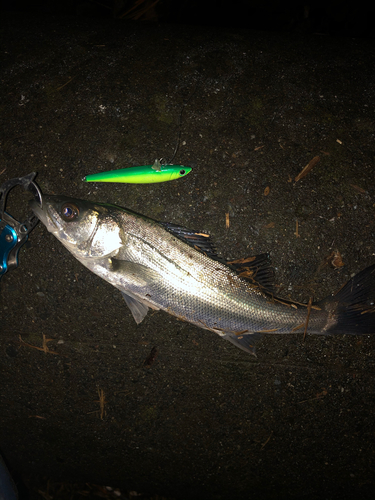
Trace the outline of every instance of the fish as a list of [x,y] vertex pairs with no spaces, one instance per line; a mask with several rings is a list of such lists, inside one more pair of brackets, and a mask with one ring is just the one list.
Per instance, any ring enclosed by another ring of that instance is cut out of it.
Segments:
[[159,222],[130,210],[114,205],[87,201],[65,196],[43,195],[42,207],[33,200],[30,204],[35,214],[46,227],[65,247],[79,261],[91,271],[120,290],[137,324],[141,323],[150,309],[163,311],[179,319],[215,333],[245,351],[255,355],[255,345],[264,335],[302,332],[309,334],[375,334],[375,264],[361,271],[337,292],[316,303],[303,304],[277,297],[274,292],[274,272],[267,254],[229,261],[219,258],[209,234],[190,230],[171,223]]
[[164,182],[174,180],[186,176],[193,168],[180,165],[161,164],[157,159],[153,165],[138,166],[121,169],[102,172],[85,176],[83,180],[86,182],[102,182],[143,184]]

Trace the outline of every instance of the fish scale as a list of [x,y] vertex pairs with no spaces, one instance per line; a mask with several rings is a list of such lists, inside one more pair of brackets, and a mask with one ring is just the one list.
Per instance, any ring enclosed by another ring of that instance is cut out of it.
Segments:
[[[160,305],[160,298],[171,293],[173,298],[169,306],[169,312],[177,316],[185,316],[191,322],[198,323],[195,314],[199,316],[198,322],[203,322],[210,328],[235,331],[255,331],[275,328],[276,317],[279,324],[279,333],[288,332],[306,320],[306,307],[295,309],[289,305],[282,307],[273,302],[272,297],[262,292],[239,277],[225,265],[213,260],[169,234],[162,228],[151,221],[149,228],[143,224],[127,236],[136,241],[140,239],[143,243],[138,252],[121,251],[121,257],[145,265],[159,272],[165,281],[165,287],[155,292],[156,300]],[[321,329],[327,320],[327,313],[313,311],[309,321],[310,330]],[[132,249],[139,247],[135,242],[126,245]],[[111,280],[117,282],[121,280],[121,273]],[[183,291],[184,295],[176,295],[176,290]],[[187,281],[186,274],[192,279]],[[187,311],[193,311],[187,316]]]

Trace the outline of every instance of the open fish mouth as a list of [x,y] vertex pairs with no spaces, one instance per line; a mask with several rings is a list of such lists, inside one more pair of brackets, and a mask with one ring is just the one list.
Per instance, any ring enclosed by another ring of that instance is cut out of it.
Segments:
[[[29,203],[30,208],[39,219],[46,227],[51,233],[55,235],[55,236],[61,232],[62,227],[59,221],[59,217],[55,214],[51,213],[45,203],[42,208],[35,200],[31,200]],[[45,199],[49,197],[44,197]]]
[[30,208],[34,213],[43,223],[44,224],[46,223],[46,219],[44,211],[42,207],[35,201],[37,200],[32,200],[29,202],[29,206]]

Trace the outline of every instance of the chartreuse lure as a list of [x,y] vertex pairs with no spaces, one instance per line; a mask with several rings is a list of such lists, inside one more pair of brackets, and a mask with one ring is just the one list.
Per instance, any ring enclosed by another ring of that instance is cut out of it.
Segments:
[[139,166],[109,171],[88,175],[84,179],[85,182],[106,182],[129,183],[143,184],[164,182],[174,180],[186,176],[193,168],[179,165],[164,165],[159,162],[159,160],[155,160],[154,165]]

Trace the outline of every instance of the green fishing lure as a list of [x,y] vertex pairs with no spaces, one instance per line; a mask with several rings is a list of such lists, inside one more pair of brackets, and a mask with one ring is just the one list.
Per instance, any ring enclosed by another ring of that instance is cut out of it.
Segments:
[[85,176],[84,181],[89,182],[106,182],[129,183],[143,184],[164,182],[174,180],[186,176],[193,168],[179,165],[163,165],[157,159],[153,165],[140,166],[103,172]]

